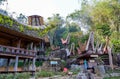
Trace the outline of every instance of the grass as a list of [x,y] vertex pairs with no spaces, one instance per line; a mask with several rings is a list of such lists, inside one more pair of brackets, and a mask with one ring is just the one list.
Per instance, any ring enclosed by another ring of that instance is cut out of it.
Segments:
[[30,78],[30,74],[28,73],[18,73],[16,74],[0,74],[0,79],[29,79]]
[[120,70],[108,70],[107,73],[120,73]]
[[40,71],[35,74],[36,79],[42,77],[51,77],[56,75],[60,75],[63,76],[68,75],[64,72],[58,72],[46,71]]
[[43,77],[50,77],[54,75],[54,73],[49,71],[40,71],[36,73],[35,76],[36,78]]
[[119,77],[106,77],[102,79],[120,79],[120,75]]

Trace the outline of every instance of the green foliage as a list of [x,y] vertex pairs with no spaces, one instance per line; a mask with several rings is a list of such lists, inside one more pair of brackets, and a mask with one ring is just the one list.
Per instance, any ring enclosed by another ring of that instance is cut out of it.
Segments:
[[106,73],[110,75],[112,73],[120,73],[120,69],[113,69],[115,70],[110,69],[109,70],[108,69]]
[[[54,45],[52,44],[57,45],[61,45],[60,43],[60,39],[61,35],[60,32],[64,30],[62,29],[61,31],[61,27],[64,23],[64,19],[58,14],[53,14],[53,16],[48,18],[48,22],[45,24],[47,24],[47,28],[46,28],[39,34],[42,35],[48,34],[50,38],[50,45]],[[57,35],[57,36],[56,37],[56,35]]]
[[83,43],[84,43],[88,40],[89,36],[89,34],[85,34],[87,35],[83,35],[80,39],[80,42]]
[[45,53],[48,57],[49,55],[49,54],[52,50],[51,51],[51,47],[50,47],[46,49]]
[[56,26],[54,27],[58,26],[62,26],[62,24],[64,21],[60,15],[58,14],[53,14],[53,16],[48,18],[49,22],[48,20],[48,24],[51,26]]
[[73,22],[73,24],[72,22],[68,28],[70,33],[71,32],[76,32],[81,31],[79,25]]
[[48,26],[43,30],[38,29],[40,30],[39,35],[42,37],[46,35],[47,33],[48,35],[48,32],[52,29],[56,27],[54,26]]
[[61,63],[63,67],[65,67],[67,63],[66,62],[65,60],[61,60]]
[[35,63],[36,67],[42,66],[43,62],[44,61],[36,61]]
[[0,79],[29,79],[30,78],[30,74],[28,73],[17,73],[16,75],[12,74],[0,74]]
[[29,79],[30,78],[30,74],[28,73],[18,73],[15,75],[15,79]]
[[14,79],[14,75],[12,74],[8,74],[6,77],[6,79]]
[[[9,16],[5,16],[1,14],[0,15],[0,24],[4,26],[4,25],[11,29],[14,29],[21,32],[32,31],[33,31],[37,34],[41,33],[41,30],[37,28],[33,28],[30,26],[26,26],[19,23],[15,20],[10,18]],[[38,36],[39,38],[39,35]],[[41,36],[42,36],[42,35],[41,34]]]
[[117,40],[112,40],[112,42],[114,50],[115,53],[119,53],[120,51],[120,40],[116,39]]
[[0,74],[0,79],[6,79],[6,75],[4,74]]
[[[120,5],[118,1],[119,0],[98,0],[90,1],[90,2],[89,4],[89,0],[84,0],[83,2],[82,0],[82,5],[81,10],[77,10],[69,15],[68,18],[70,17],[72,20],[77,22],[77,21],[81,23],[83,27],[84,26],[87,25],[87,27],[91,26],[89,30],[90,31],[94,31],[95,36],[95,40],[103,43],[104,41],[105,43],[105,38],[106,36],[110,38],[109,42],[110,44],[108,45],[113,45],[115,52],[119,52],[119,48],[120,50],[118,43],[119,45],[118,40],[120,40],[120,19],[119,21],[120,15]],[[113,40],[115,40],[118,42],[113,42]]]
[[24,65],[24,63],[22,62],[18,62],[18,67],[23,67]]
[[32,30],[34,29],[30,26],[26,27],[28,30]]
[[118,77],[106,77],[102,79],[120,79],[119,75]]
[[11,26],[13,25],[13,23],[12,19],[6,16],[4,16],[0,14],[0,24]]
[[101,34],[103,36],[110,36],[111,34],[110,27],[106,24],[103,25],[99,26],[98,25],[97,29]]
[[36,75],[37,78],[42,77],[50,77],[54,75],[54,73],[50,71],[39,71],[41,72],[37,72]]
[[24,27],[23,26],[19,26],[20,32],[24,32]]
[[58,72],[46,71],[40,71],[36,73],[35,76],[36,79],[46,77],[51,77],[57,75],[59,75],[63,76],[68,75],[64,72]]

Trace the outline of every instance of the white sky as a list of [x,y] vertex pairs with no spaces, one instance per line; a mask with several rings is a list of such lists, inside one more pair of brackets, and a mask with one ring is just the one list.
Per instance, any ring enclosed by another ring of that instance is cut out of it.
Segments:
[[68,15],[70,13],[77,9],[80,9],[80,5],[79,1],[81,0],[8,0],[8,6],[7,10],[10,12],[15,12],[19,14],[20,13],[22,13],[27,16],[32,15],[39,15],[45,17],[43,18],[51,17],[53,14],[58,13],[62,16],[64,17]]

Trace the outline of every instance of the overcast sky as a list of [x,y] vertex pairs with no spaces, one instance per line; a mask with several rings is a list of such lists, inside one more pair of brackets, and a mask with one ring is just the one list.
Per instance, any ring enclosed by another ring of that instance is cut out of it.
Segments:
[[[32,15],[38,15],[42,16],[47,19],[47,17],[49,17],[56,13],[58,13],[62,16],[64,17],[68,15],[70,13],[77,9],[80,9],[80,5],[79,1],[81,0],[8,0],[8,4],[7,9],[9,12],[15,12],[19,14],[20,13],[22,13],[27,16]],[[4,5],[4,9],[6,9],[6,5]]]

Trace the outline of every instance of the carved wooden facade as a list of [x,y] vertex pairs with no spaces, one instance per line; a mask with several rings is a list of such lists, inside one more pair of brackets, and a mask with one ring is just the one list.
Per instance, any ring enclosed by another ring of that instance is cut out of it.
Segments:
[[35,15],[31,15],[33,16],[29,16],[28,19],[28,24],[32,26],[39,26],[44,25],[43,17],[41,16]]
[[[36,55],[39,48],[40,50],[39,44],[40,46],[40,44],[43,40],[39,38],[27,35],[28,34],[23,34],[22,32],[18,32],[14,30],[12,30],[3,26],[0,26],[0,60],[3,59],[5,59],[6,65],[2,67],[0,67],[0,73],[11,72],[25,72],[23,71],[29,72],[27,71],[35,72],[35,67]],[[19,63],[19,61],[23,63],[23,66],[22,67],[18,67]],[[11,61],[14,62],[14,67],[12,64],[12,68],[10,65]]]
[[[101,56],[106,56],[104,55],[108,56],[106,57],[107,61],[107,64],[104,58],[103,60],[102,60],[104,64],[110,65],[109,64],[108,58],[109,59],[108,55],[109,54],[105,54],[102,47],[102,43],[100,46],[100,44],[96,44],[95,48],[94,45],[94,34],[92,31],[89,36],[89,38],[87,42],[88,43],[82,46],[84,47],[85,46],[84,52],[83,50],[80,50],[80,53],[78,58],[76,59],[78,59],[78,63],[81,64],[83,64],[83,60],[87,60],[88,64],[90,63],[88,62],[92,62],[93,65],[93,60],[95,62],[98,57]],[[99,63],[101,62],[96,62]],[[96,65],[96,64],[95,63],[95,65]]]

